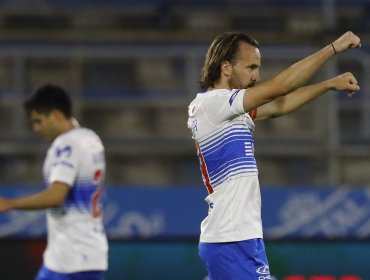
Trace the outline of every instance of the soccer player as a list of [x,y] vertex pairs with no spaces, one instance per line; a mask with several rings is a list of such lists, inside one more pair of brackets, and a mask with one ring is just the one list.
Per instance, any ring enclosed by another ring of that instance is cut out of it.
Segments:
[[107,256],[108,244],[102,221],[101,197],[103,189],[105,169],[105,158],[103,145],[99,137],[90,129],[79,127],[77,122],[72,116],[72,102],[63,88],[52,85],[45,85],[36,90],[32,97],[24,103],[24,107],[29,115],[34,131],[46,139],[52,141],[44,162],[43,171],[46,189],[33,195],[12,199],[7,199],[0,197],[0,213],[14,209],[25,210],[32,210],[47,209],[47,221],[48,239],[43,264],[35,280],[70,280],[74,279],[89,280],[103,280],[108,264]]
[[269,268],[264,246],[261,217],[261,201],[257,167],[254,152],[253,132],[255,127],[254,122],[283,115],[296,110],[308,102],[331,90],[347,91],[350,96],[358,91],[359,87],[355,78],[351,73],[345,73],[324,81],[308,85],[304,85],[319,69],[322,65],[335,55],[352,48],[360,48],[360,39],[351,32],[347,32],[332,43],[287,68],[272,79],[265,82],[258,83],[260,79],[261,56],[257,41],[246,34],[229,32],[221,34],[215,38],[207,52],[200,83],[202,90],[190,104],[188,114],[188,126],[192,131],[192,136],[195,141],[204,183],[208,191],[208,195],[205,199],[209,206],[208,216],[202,221],[199,248],[199,254],[209,274],[210,280],[262,280],[271,279]]

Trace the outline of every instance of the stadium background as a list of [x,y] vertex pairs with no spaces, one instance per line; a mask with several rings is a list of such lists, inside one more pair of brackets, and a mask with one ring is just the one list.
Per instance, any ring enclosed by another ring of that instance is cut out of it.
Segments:
[[[333,92],[293,114],[274,120],[258,123],[256,130],[256,153],[262,187],[264,223],[267,249],[272,272],[279,280],[288,279],[287,275],[300,275],[308,279],[315,275],[326,275],[336,279],[349,274],[370,280],[368,264],[370,248],[370,163],[370,56],[369,51],[370,1],[366,0],[212,0],[165,1],[161,0],[81,0],[67,1],[45,0],[0,0],[0,195],[9,196],[36,191],[42,186],[41,167],[47,145],[32,134],[22,108],[23,99],[37,86],[47,82],[62,84],[71,92],[75,101],[75,113],[81,124],[97,131],[105,143],[107,154],[106,224],[110,240],[110,268],[106,280],[176,279],[193,280],[202,279],[207,275],[197,256],[197,242],[200,221],[206,213],[205,196],[194,146],[186,126],[187,106],[198,89],[198,79],[207,47],[216,34],[228,30],[241,30],[255,37],[261,44],[263,80],[268,79],[287,66],[333,40],[348,29],[361,36],[363,47],[335,58],[315,76],[314,82],[344,71],[353,71],[362,90],[351,98]],[[0,279],[30,280],[41,262],[45,232],[42,212],[13,212],[0,216]]]

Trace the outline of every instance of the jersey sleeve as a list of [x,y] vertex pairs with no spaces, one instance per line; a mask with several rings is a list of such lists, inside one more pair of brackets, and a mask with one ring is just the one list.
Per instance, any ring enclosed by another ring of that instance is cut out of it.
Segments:
[[78,150],[76,144],[71,141],[68,141],[68,139],[63,139],[63,141],[58,141],[54,146],[52,151],[55,155],[56,160],[51,168],[50,172],[50,176],[48,182],[50,184],[54,182],[60,182],[65,183],[70,186],[73,186],[76,178],[79,166],[79,161]]
[[207,110],[207,114],[209,119],[213,120],[214,124],[218,124],[236,117],[236,116],[245,114],[243,102],[245,91],[244,89],[239,90],[227,90],[220,92],[215,93],[214,96],[210,95],[210,99],[207,105],[206,104]]

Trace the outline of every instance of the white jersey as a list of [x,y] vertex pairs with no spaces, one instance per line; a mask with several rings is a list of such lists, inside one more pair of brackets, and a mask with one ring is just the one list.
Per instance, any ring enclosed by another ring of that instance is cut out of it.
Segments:
[[209,194],[205,199],[209,206],[208,216],[202,221],[200,242],[227,242],[238,241],[256,238],[262,238],[261,205],[260,189],[258,179],[258,172],[254,155],[253,137],[254,123],[249,114],[244,112],[243,103],[243,95],[249,93],[245,90],[231,90],[221,89],[198,94],[189,107],[188,127],[192,130],[192,136],[196,143],[203,179]]
[[100,201],[103,189],[105,166],[104,148],[100,139],[93,131],[85,128],[75,128],[55,138],[47,153],[43,168],[46,185],[50,186],[53,182],[61,182],[70,185],[70,190],[64,203],[61,207],[54,208],[47,210],[47,219],[48,239],[47,246],[44,256],[44,265],[51,270],[61,273],[70,273],[75,272],[107,269],[107,258],[108,244],[102,221],[102,215]]

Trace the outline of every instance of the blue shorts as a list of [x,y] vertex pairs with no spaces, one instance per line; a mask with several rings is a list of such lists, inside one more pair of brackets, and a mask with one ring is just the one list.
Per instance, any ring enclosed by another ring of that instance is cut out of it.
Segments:
[[199,254],[208,272],[210,280],[267,280],[272,279],[270,275],[268,262],[266,256],[264,243],[262,239],[252,239],[238,242],[212,243],[205,243],[201,242],[199,245]]
[[52,271],[48,269],[44,266],[42,266],[39,271],[35,279],[36,280],[104,280],[104,271],[91,271],[72,273],[59,273]]

